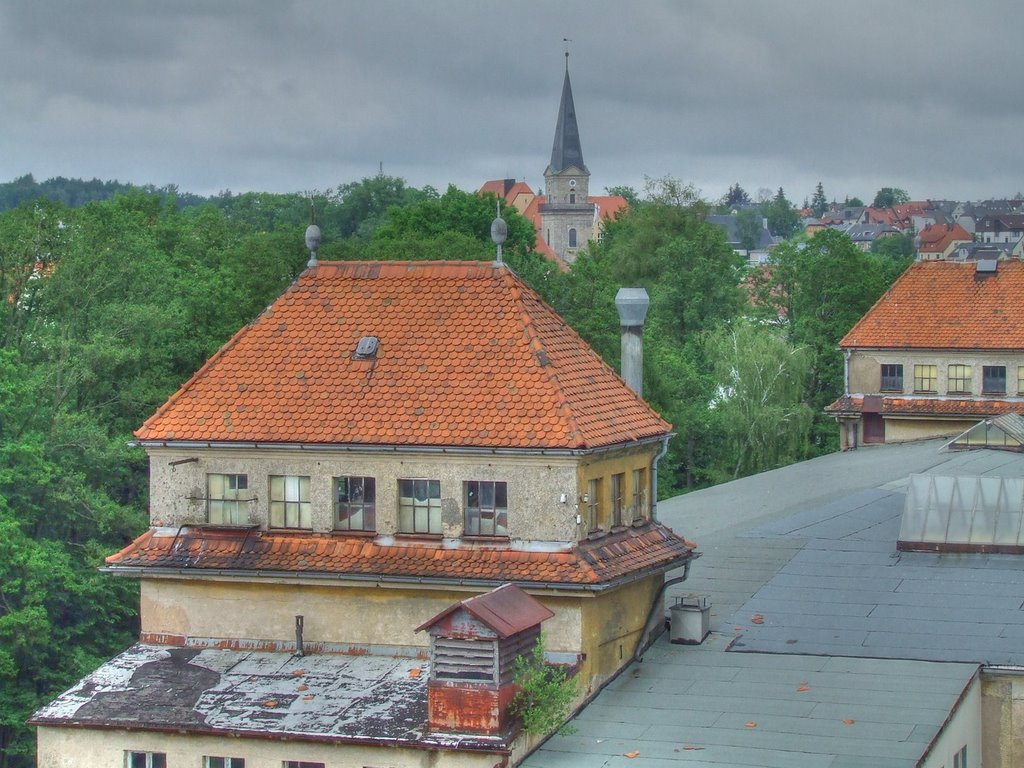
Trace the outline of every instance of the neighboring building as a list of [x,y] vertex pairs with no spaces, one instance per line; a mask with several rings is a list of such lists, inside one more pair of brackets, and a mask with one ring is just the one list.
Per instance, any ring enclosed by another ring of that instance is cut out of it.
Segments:
[[950,258],[957,246],[973,242],[973,237],[967,230],[958,224],[943,224],[927,225],[915,238],[919,260],[945,260]]
[[752,248],[748,250],[741,241],[738,224],[738,213],[730,214],[711,214],[706,217],[706,222],[722,229],[729,245],[736,253],[745,257],[751,265],[762,264],[766,261],[771,250],[780,240],[774,237],[769,230],[766,218],[761,217],[761,227],[758,233],[757,240]]
[[[521,649],[544,617],[549,653],[574,669],[583,697],[597,691],[663,626],[663,575],[694,558],[693,546],[656,521],[657,467],[671,428],[530,289],[502,264],[475,262],[352,262],[313,265],[252,324],[242,329],[135,433],[150,458],[150,530],[107,561],[106,572],[141,581],[141,641],[36,714],[40,766],[261,768],[391,766],[516,764],[529,744],[499,707],[507,702],[509,649]],[[456,609],[483,618],[479,649],[443,618]],[[443,669],[427,650],[440,636],[449,656]],[[512,583],[529,595],[522,598],[494,589]]]
[[592,196],[589,192],[590,173],[584,161],[566,56],[566,66],[550,161],[544,172],[546,195],[537,195],[524,183],[513,179],[493,180],[484,183],[478,192],[494,194],[516,208],[518,212],[534,224],[537,236],[536,249],[564,267],[573,264],[580,250],[590,241],[599,239],[604,222],[614,218],[629,206],[624,197],[612,195]]
[[869,252],[874,241],[884,237],[900,234],[899,230],[889,225],[874,223],[870,224],[862,223],[857,223],[836,228],[847,235],[856,247],[865,252]]
[[890,442],[958,434],[982,419],[1024,408],[1024,263],[1017,260],[968,262],[915,262],[841,340],[840,347],[845,356],[846,394],[826,409],[839,422],[842,449],[856,448],[861,443]]
[[1018,243],[1024,236],[1024,214],[988,214],[977,220],[975,232],[976,240],[983,243]]
[[971,242],[958,244],[948,257],[950,260],[967,261],[992,260],[1015,258],[1021,258],[1024,253],[1024,238],[1016,243],[985,243]]

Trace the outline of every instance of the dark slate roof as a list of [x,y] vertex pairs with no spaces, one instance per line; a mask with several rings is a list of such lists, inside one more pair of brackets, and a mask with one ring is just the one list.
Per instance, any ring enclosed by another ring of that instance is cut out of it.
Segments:
[[559,110],[557,119],[549,172],[558,173],[570,167],[574,167],[586,172],[582,151],[568,68],[566,68]]

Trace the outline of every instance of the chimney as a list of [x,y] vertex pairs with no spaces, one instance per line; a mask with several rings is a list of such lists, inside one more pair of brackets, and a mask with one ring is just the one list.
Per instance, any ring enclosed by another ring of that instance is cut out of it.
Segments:
[[645,288],[620,288],[615,297],[615,303],[620,317],[621,335],[621,373],[623,380],[642,397],[643,361],[642,336],[643,327],[650,301]]

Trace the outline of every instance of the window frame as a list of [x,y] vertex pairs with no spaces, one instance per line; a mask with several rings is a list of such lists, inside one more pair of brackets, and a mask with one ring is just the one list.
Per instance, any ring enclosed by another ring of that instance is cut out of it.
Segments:
[[[471,480],[463,482],[463,499],[464,503],[463,524],[463,535],[500,538],[508,538],[508,514],[507,481]],[[491,504],[485,504],[489,499]]]
[[[899,363],[883,363],[880,367],[880,392],[902,392],[904,388],[904,379],[903,364]],[[891,369],[888,373],[886,369]]]
[[603,530],[601,526],[601,512],[602,478],[592,478],[588,480],[588,490],[586,500],[587,517],[586,520],[588,533]]
[[973,372],[971,364],[949,364],[947,367],[947,394],[970,394],[972,391],[972,376]]
[[[251,502],[253,498],[241,498],[242,491],[249,496],[248,475],[244,473],[229,473],[218,472],[206,474],[206,519],[209,524],[223,526],[242,526],[250,524]],[[215,477],[220,487],[216,495],[212,485]],[[222,519],[214,520],[215,515],[219,515]]]
[[[337,476],[333,478],[334,530],[354,532],[376,532],[376,499],[375,476]],[[359,499],[353,499],[353,482],[358,480]],[[344,485],[346,500],[342,501],[342,489]]]
[[612,519],[611,523],[612,527],[620,527],[623,525],[625,473],[613,473],[611,477],[611,507]]
[[[312,530],[312,509],[310,497],[311,477],[298,475],[268,475],[269,492],[268,499],[269,527],[277,529]],[[281,494],[276,493],[275,481],[280,481]]]
[[312,761],[286,760],[282,762],[282,768],[325,768],[326,764],[322,762]]
[[632,490],[633,514],[634,520],[641,519],[646,519],[648,516],[647,503],[648,494],[647,467],[633,468],[632,477],[633,486]]
[[[937,394],[938,374],[938,366],[935,364],[914,364],[914,392],[925,394]],[[925,385],[930,384],[930,389]]]
[[578,248],[578,235],[576,227],[569,227],[567,235],[568,248]]
[[[398,532],[402,534],[439,536],[443,533],[441,509],[440,480],[423,478],[399,478],[398,483]],[[426,487],[426,493],[418,497],[417,490]],[[410,499],[409,503],[403,500]],[[417,484],[427,484],[422,486]]]
[[[982,395],[1006,395],[1006,365],[984,365],[982,368]],[[997,388],[992,387],[993,380],[1002,382],[1001,387]],[[992,377],[992,373],[996,371],[1001,371],[1001,376]]]
[[[125,750],[124,754],[125,758],[124,765],[128,768],[166,768],[167,763],[166,758],[166,753],[157,752],[142,750]],[[143,764],[140,766],[133,760],[137,755],[143,759]]]

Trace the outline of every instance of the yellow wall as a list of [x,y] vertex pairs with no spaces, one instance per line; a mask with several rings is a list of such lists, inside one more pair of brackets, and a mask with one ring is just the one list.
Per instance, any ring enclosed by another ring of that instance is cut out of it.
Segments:
[[[661,443],[631,449],[600,454],[583,459],[579,465],[579,494],[578,507],[581,521],[579,525],[579,537],[583,538],[590,532],[588,524],[588,494],[590,479],[600,479],[601,485],[598,530],[609,531],[612,525],[612,475],[623,474],[623,523],[627,525],[637,518],[650,518],[652,474],[650,470],[653,461],[661,447]],[[644,502],[642,509],[636,510],[633,504],[633,469],[643,469],[645,477]]]
[[201,768],[204,756],[235,757],[244,758],[246,768],[280,768],[285,760],[321,762],[328,768],[364,768],[368,766],[387,766],[391,768],[424,768],[441,765],[453,768],[491,768],[502,761],[499,755],[446,752],[442,754],[409,748],[373,747],[339,743],[284,742],[280,740],[206,736],[96,729],[40,727],[37,731],[38,768],[125,768],[125,750],[166,753],[168,768]]
[[[954,756],[962,747],[967,746],[967,764],[962,768],[977,768],[983,764],[982,743],[982,699],[980,678],[975,677],[969,684],[962,698],[921,763],[921,768],[947,768],[953,765]],[[986,758],[984,765],[988,768],[989,764]]]
[[983,744],[981,752],[982,764],[987,768],[1017,768],[1024,765],[1024,676],[1017,674],[1000,674],[983,672],[981,683]]
[[[295,615],[304,616],[304,642],[315,643],[416,647],[429,646],[428,634],[414,629],[460,600],[479,594],[482,590],[454,589],[450,591],[419,589],[413,587],[329,586],[261,581],[143,579],[141,593],[141,621],[143,633],[178,635],[204,639],[268,640],[291,644],[295,638]],[[542,625],[548,640],[548,650],[563,653],[580,653],[582,645],[580,602],[590,598],[553,597],[542,594],[534,595],[557,614]]]

